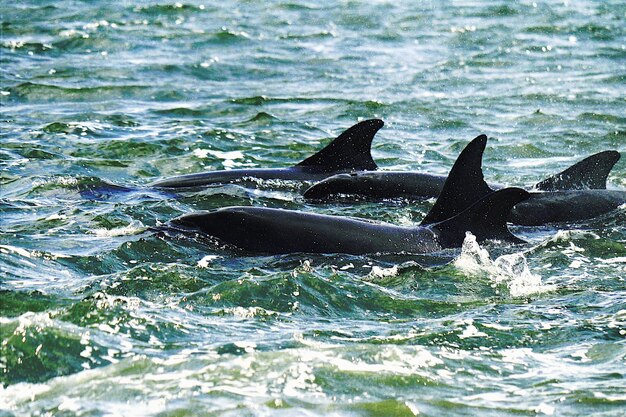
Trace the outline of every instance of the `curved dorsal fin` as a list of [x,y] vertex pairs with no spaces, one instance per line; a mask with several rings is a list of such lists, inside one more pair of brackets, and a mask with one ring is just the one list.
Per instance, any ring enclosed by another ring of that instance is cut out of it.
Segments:
[[487,141],[487,135],[480,135],[471,141],[463,150],[454,164],[434,205],[422,221],[421,225],[426,225],[443,221],[456,215],[493,191],[485,182],[482,170],[482,157]]
[[454,217],[433,225],[432,229],[437,235],[437,239],[442,247],[461,247],[467,231],[471,232],[479,242],[486,240],[498,240],[516,243],[525,242],[513,235],[507,228],[507,221],[511,209],[518,203],[528,198],[530,194],[525,190],[518,188],[506,188],[489,194]]
[[371,143],[376,133],[384,124],[383,120],[375,119],[370,119],[356,124],[345,131],[324,148],[296,165],[300,167],[313,167],[328,172],[354,170],[375,170],[378,168],[371,155]]
[[607,178],[611,170],[620,158],[620,153],[616,151],[604,151],[599,153],[592,155],[573,165],[560,173],[550,177],[536,184],[534,188],[543,191],[575,190],[590,189],[606,189],[606,184]]

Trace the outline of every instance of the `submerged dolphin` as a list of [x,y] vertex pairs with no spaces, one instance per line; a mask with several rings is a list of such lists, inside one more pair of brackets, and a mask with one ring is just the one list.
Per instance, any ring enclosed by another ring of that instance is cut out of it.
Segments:
[[[306,200],[330,201],[345,196],[369,199],[401,198],[422,199],[433,198],[438,196],[447,177],[417,172],[381,171],[374,172],[356,172],[348,174],[339,174],[331,176],[315,184],[305,191],[303,195]],[[554,191],[600,189],[606,189],[606,180],[612,168],[620,158],[620,154],[615,151],[604,151],[586,158],[563,171],[536,184],[533,188],[538,191]],[[503,187],[495,184],[491,188],[498,189]]]
[[[509,232],[506,222],[511,207],[528,197],[528,193],[522,189],[510,188],[500,190],[478,199],[457,201],[454,194],[456,190],[449,187],[448,183],[454,184],[467,175],[471,181],[477,177],[466,172],[469,159],[482,156],[486,138],[480,137],[470,143],[459,157],[439,197],[452,205],[471,203],[463,210],[458,213],[455,207],[450,209],[456,214],[437,222],[424,223],[416,227],[404,227],[344,217],[314,214],[290,210],[249,207],[229,207],[210,212],[202,212],[185,215],[171,221],[168,226],[175,230],[200,233],[216,238],[222,243],[253,252],[274,254],[299,252],[314,253],[341,253],[356,254],[379,253],[428,253],[451,247],[460,247],[468,231],[474,234],[478,241],[493,239],[517,243],[521,241]],[[445,215],[445,207],[437,215]]]
[[356,124],[345,131],[330,143],[326,147],[294,166],[285,168],[264,168],[221,170],[178,176],[153,182],[148,186],[160,188],[188,188],[199,187],[214,184],[220,184],[236,182],[247,178],[316,181],[341,172],[376,170],[378,168],[371,155],[371,143],[376,133],[384,124],[382,120],[376,119],[371,119]]

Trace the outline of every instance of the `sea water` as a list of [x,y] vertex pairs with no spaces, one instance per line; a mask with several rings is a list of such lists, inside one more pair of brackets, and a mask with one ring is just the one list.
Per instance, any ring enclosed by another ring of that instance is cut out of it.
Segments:
[[[418,224],[433,201],[312,205],[302,201],[300,183],[232,184],[174,196],[144,187],[152,181],[171,176],[219,169],[290,166],[309,156],[355,122],[382,117],[386,124],[373,141],[373,156],[381,168],[446,174],[464,145],[481,132],[490,136],[483,163],[488,181],[527,187],[593,153],[608,149],[626,150],[626,4],[622,1],[300,1],[23,1],[1,3],[0,258],[0,414],[4,416],[520,416],[623,416],[626,412],[626,207],[582,224],[511,228],[527,245],[477,244],[469,234],[463,248],[427,257],[407,255],[315,255],[253,256],[192,237],[166,237],[150,230],[181,214],[231,205],[267,206],[358,217],[406,225]],[[609,187],[626,188],[626,166],[622,160],[609,176]]]

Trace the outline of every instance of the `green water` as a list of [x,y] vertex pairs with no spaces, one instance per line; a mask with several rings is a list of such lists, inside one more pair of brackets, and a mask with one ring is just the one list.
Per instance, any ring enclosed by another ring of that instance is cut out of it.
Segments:
[[[232,184],[174,198],[141,187],[153,180],[179,174],[238,167],[283,167],[299,162],[358,120],[379,117],[387,122],[372,144],[374,157],[382,168],[446,174],[465,143],[482,132],[490,136],[484,164],[489,181],[527,187],[592,153],[612,148],[626,153],[626,4],[620,1],[542,2],[230,1],[214,2],[40,1],[1,2],[0,257],[0,416],[38,416],[423,416],[623,416],[626,412],[626,208],[578,225],[512,229],[530,243],[521,247],[478,246],[467,240],[464,250],[443,254],[455,260],[445,266],[410,257],[377,257],[292,255],[272,257],[245,256],[192,239],[165,239],[145,231],[183,213],[235,204],[290,208],[361,217],[408,225],[417,223],[433,202],[312,206],[301,201],[298,186],[246,188]],[[626,188],[626,165],[622,160],[609,177],[610,188]],[[108,183],[138,188],[132,193],[98,192]]]

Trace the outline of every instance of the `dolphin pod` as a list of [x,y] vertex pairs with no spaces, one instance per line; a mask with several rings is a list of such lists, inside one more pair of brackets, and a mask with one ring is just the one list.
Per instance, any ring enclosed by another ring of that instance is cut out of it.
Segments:
[[[620,157],[617,151],[604,151],[586,158],[558,174],[548,178],[535,185],[534,190],[530,192],[529,198],[518,204],[512,209],[508,219],[513,224],[533,226],[549,223],[582,221],[605,214],[626,203],[626,190],[606,190],[606,180],[611,170]],[[406,172],[360,172],[358,173],[332,176],[310,187],[304,194],[305,199],[327,201],[344,195],[357,196],[369,199],[394,198],[401,197],[415,199],[431,198],[437,196],[444,178],[427,174]],[[470,184],[478,185],[473,189],[462,182],[454,185],[459,200],[463,201],[464,195],[469,194],[464,200],[485,196],[502,186],[488,185],[484,180],[482,169],[482,150],[480,158],[474,158],[469,163],[475,164],[466,172],[477,177]],[[469,203],[459,204],[457,199],[456,209],[461,212]],[[436,205],[447,206],[448,201],[439,199]],[[434,206],[431,216],[438,211]]]
[[539,225],[547,223],[579,221],[602,215],[626,203],[626,190],[606,190],[607,177],[621,155],[615,151],[605,151],[590,156],[559,173],[537,183],[530,192],[519,188],[506,188],[497,184],[486,184],[482,169],[482,159],[488,136],[481,135],[472,140],[459,155],[447,177],[415,172],[376,171],[378,167],[371,156],[371,145],[374,135],[383,125],[382,120],[372,119],[358,123],[341,134],[323,149],[292,167],[267,169],[248,169],[208,172],[175,177],[154,182],[150,186],[163,189],[181,189],[236,182],[251,178],[320,181],[304,193],[304,199],[328,201],[339,195],[355,195],[369,199],[405,197],[418,199],[436,197],[435,203],[418,226],[406,227],[352,218],[315,214],[290,210],[253,207],[227,207],[212,211],[187,214],[170,221],[164,228],[172,231],[205,235],[227,245],[255,253],[279,254],[296,252],[365,254],[372,253],[428,253],[461,246],[467,232],[474,234],[478,241],[497,240],[515,243],[524,242],[508,231],[507,222],[523,225]]
[[[184,190],[219,184],[236,183],[251,179],[267,180],[276,179],[303,181],[319,181],[304,192],[303,197],[311,201],[330,201],[348,196],[371,200],[397,198],[421,199],[438,197],[447,177],[418,172],[377,171],[378,167],[371,155],[371,146],[374,135],[385,125],[381,119],[370,119],[358,123],[347,129],[320,151],[291,167],[221,170],[177,176],[156,181],[148,185],[154,188],[166,190]],[[543,180],[534,186],[528,200],[514,207],[509,217],[510,222],[521,225],[540,225],[548,223],[581,221],[608,213],[626,202],[626,191],[616,190],[606,190],[606,180],[611,170],[621,156],[617,151],[605,151],[590,156],[559,173]],[[504,187],[497,184],[486,185],[479,190],[482,196]],[[482,167],[480,163],[474,169],[482,174]]]
[[[626,191],[599,189],[571,189],[555,191],[529,192],[528,197],[514,206],[508,217],[508,221],[515,224],[532,226],[555,222],[570,222],[584,220],[608,213],[626,202]],[[455,175],[455,170],[460,169],[458,159],[444,185],[450,192],[445,195],[441,194],[423,221],[423,223],[435,223],[462,211],[478,198],[483,198],[495,191],[485,182],[482,167],[484,147],[474,147],[472,157],[465,157],[462,163],[467,168],[465,176]],[[606,176],[619,158],[619,152],[608,151],[589,157],[555,176],[543,181],[538,185],[548,188],[560,186],[579,187],[592,183],[599,187],[606,187]],[[602,164],[603,169],[596,171],[597,176],[591,171],[586,171],[587,167],[603,161],[608,161],[609,170],[606,164]],[[580,178],[590,178],[586,181],[581,181]],[[572,175],[578,171],[582,175]],[[484,143],[488,139],[483,135]]]
[[[414,172],[380,171],[371,154],[371,146],[374,136],[385,124],[381,119],[369,119],[353,125],[337,137],[321,150],[293,166],[282,168],[262,168],[221,170],[176,176],[151,182],[150,187],[164,189],[177,189],[196,188],[213,185],[242,182],[247,179],[271,180],[276,179],[303,181],[319,181],[304,193],[304,198],[314,200],[330,200],[339,195],[353,195],[370,198],[394,198],[398,197],[419,198],[432,198],[438,196],[446,179],[445,176]],[[536,190],[551,191],[586,189],[606,189],[606,179],[612,168],[619,158],[617,151],[605,151],[592,156],[578,163],[558,174],[542,181],[535,185]],[[503,187],[498,185],[491,185],[495,190]]]
[[[303,195],[305,199],[316,201],[329,201],[341,199],[346,196],[370,200],[398,198],[419,199],[433,198],[438,196],[447,177],[419,172],[391,171],[362,171],[349,173],[336,174],[316,183],[307,189]],[[545,179],[535,185],[533,189],[539,191],[553,191],[599,189],[606,189],[606,183],[608,175],[615,164],[620,158],[620,154],[615,151],[604,151],[588,157],[566,169],[560,173]],[[493,184],[489,187],[495,189],[504,188],[500,185]]]
[[[446,207],[436,204],[420,225],[415,227],[406,227],[336,216],[314,214],[290,210],[252,207],[229,207],[210,212],[201,212],[185,215],[170,221],[168,227],[173,231],[199,233],[216,239],[221,243],[255,253],[277,254],[298,252],[363,254],[376,253],[431,253],[447,248],[460,247],[468,231],[475,235],[478,241],[497,240],[518,243],[523,242],[507,229],[507,219],[512,206],[529,197],[527,191],[517,188],[505,188],[474,199],[467,193],[457,198],[456,185],[469,177],[469,188],[481,187],[480,183],[473,184],[479,177],[468,172],[478,163],[475,158],[481,158],[486,142],[486,136],[479,136],[464,149],[454,165],[437,201],[446,201]],[[457,210],[458,206],[467,206],[462,210]],[[430,213],[437,209],[436,215]],[[432,221],[435,216],[438,220]]]

